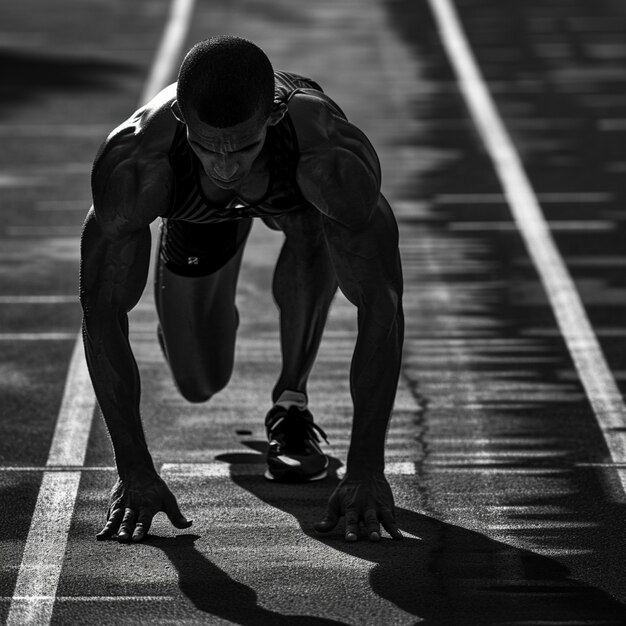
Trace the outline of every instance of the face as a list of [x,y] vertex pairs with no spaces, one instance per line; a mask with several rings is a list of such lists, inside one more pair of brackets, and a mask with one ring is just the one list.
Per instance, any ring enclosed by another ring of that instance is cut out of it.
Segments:
[[224,128],[215,128],[203,122],[191,114],[186,114],[185,121],[187,128],[187,138],[190,146],[198,158],[206,174],[215,185],[223,189],[230,189],[235,187],[249,174],[255,160],[259,155],[263,147],[270,119],[264,119],[260,116],[256,116],[232,127]]

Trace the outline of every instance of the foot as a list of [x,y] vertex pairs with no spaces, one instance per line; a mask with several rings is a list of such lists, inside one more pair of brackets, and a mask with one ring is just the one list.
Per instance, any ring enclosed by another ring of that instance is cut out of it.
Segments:
[[306,482],[324,479],[327,475],[328,459],[319,446],[320,440],[318,434],[328,443],[325,433],[319,426],[314,423],[312,415],[308,409],[292,406],[287,409],[282,406],[278,405],[272,408],[267,415],[265,420],[269,444],[267,456],[267,469],[265,473],[265,479],[285,482]]

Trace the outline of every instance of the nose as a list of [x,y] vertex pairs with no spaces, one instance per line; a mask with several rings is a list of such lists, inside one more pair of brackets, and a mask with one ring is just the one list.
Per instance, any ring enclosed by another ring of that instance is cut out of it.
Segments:
[[213,173],[218,177],[224,180],[229,180],[235,176],[239,169],[239,165],[236,159],[227,156],[221,155],[212,164]]

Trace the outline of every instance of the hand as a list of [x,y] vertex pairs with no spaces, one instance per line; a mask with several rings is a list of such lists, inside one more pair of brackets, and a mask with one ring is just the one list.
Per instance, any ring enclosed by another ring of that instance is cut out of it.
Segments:
[[341,516],[345,515],[346,522],[345,531],[345,540],[351,542],[358,540],[359,532],[359,522],[363,521],[370,541],[379,541],[381,537],[380,530],[380,522],[393,539],[402,539],[403,537],[395,521],[394,502],[390,486],[382,472],[376,472],[352,474],[348,471],[330,497],[325,518],[314,526],[318,532],[328,532],[336,526]]
[[123,480],[119,478],[111,491],[109,508],[106,526],[95,536],[99,540],[109,539],[117,534],[118,541],[123,543],[143,541],[148,532],[155,514],[160,511],[164,511],[173,525],[178,529],[188,528],[193,523],[185,518],[181,512],[175,497],[161,478],[154,473],[134,473],[129,475]]

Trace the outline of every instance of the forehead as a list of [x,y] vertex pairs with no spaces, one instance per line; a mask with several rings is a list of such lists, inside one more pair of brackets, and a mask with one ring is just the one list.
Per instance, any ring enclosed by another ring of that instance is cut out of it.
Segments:
[[220,150],[234,151],[253,144],[262,139],[267,126],[267,121],[257,116],[233,126],[225,128],[215,128],[203,122],[196,116],[192,114],[185,117],[189,138],[205,147]]

